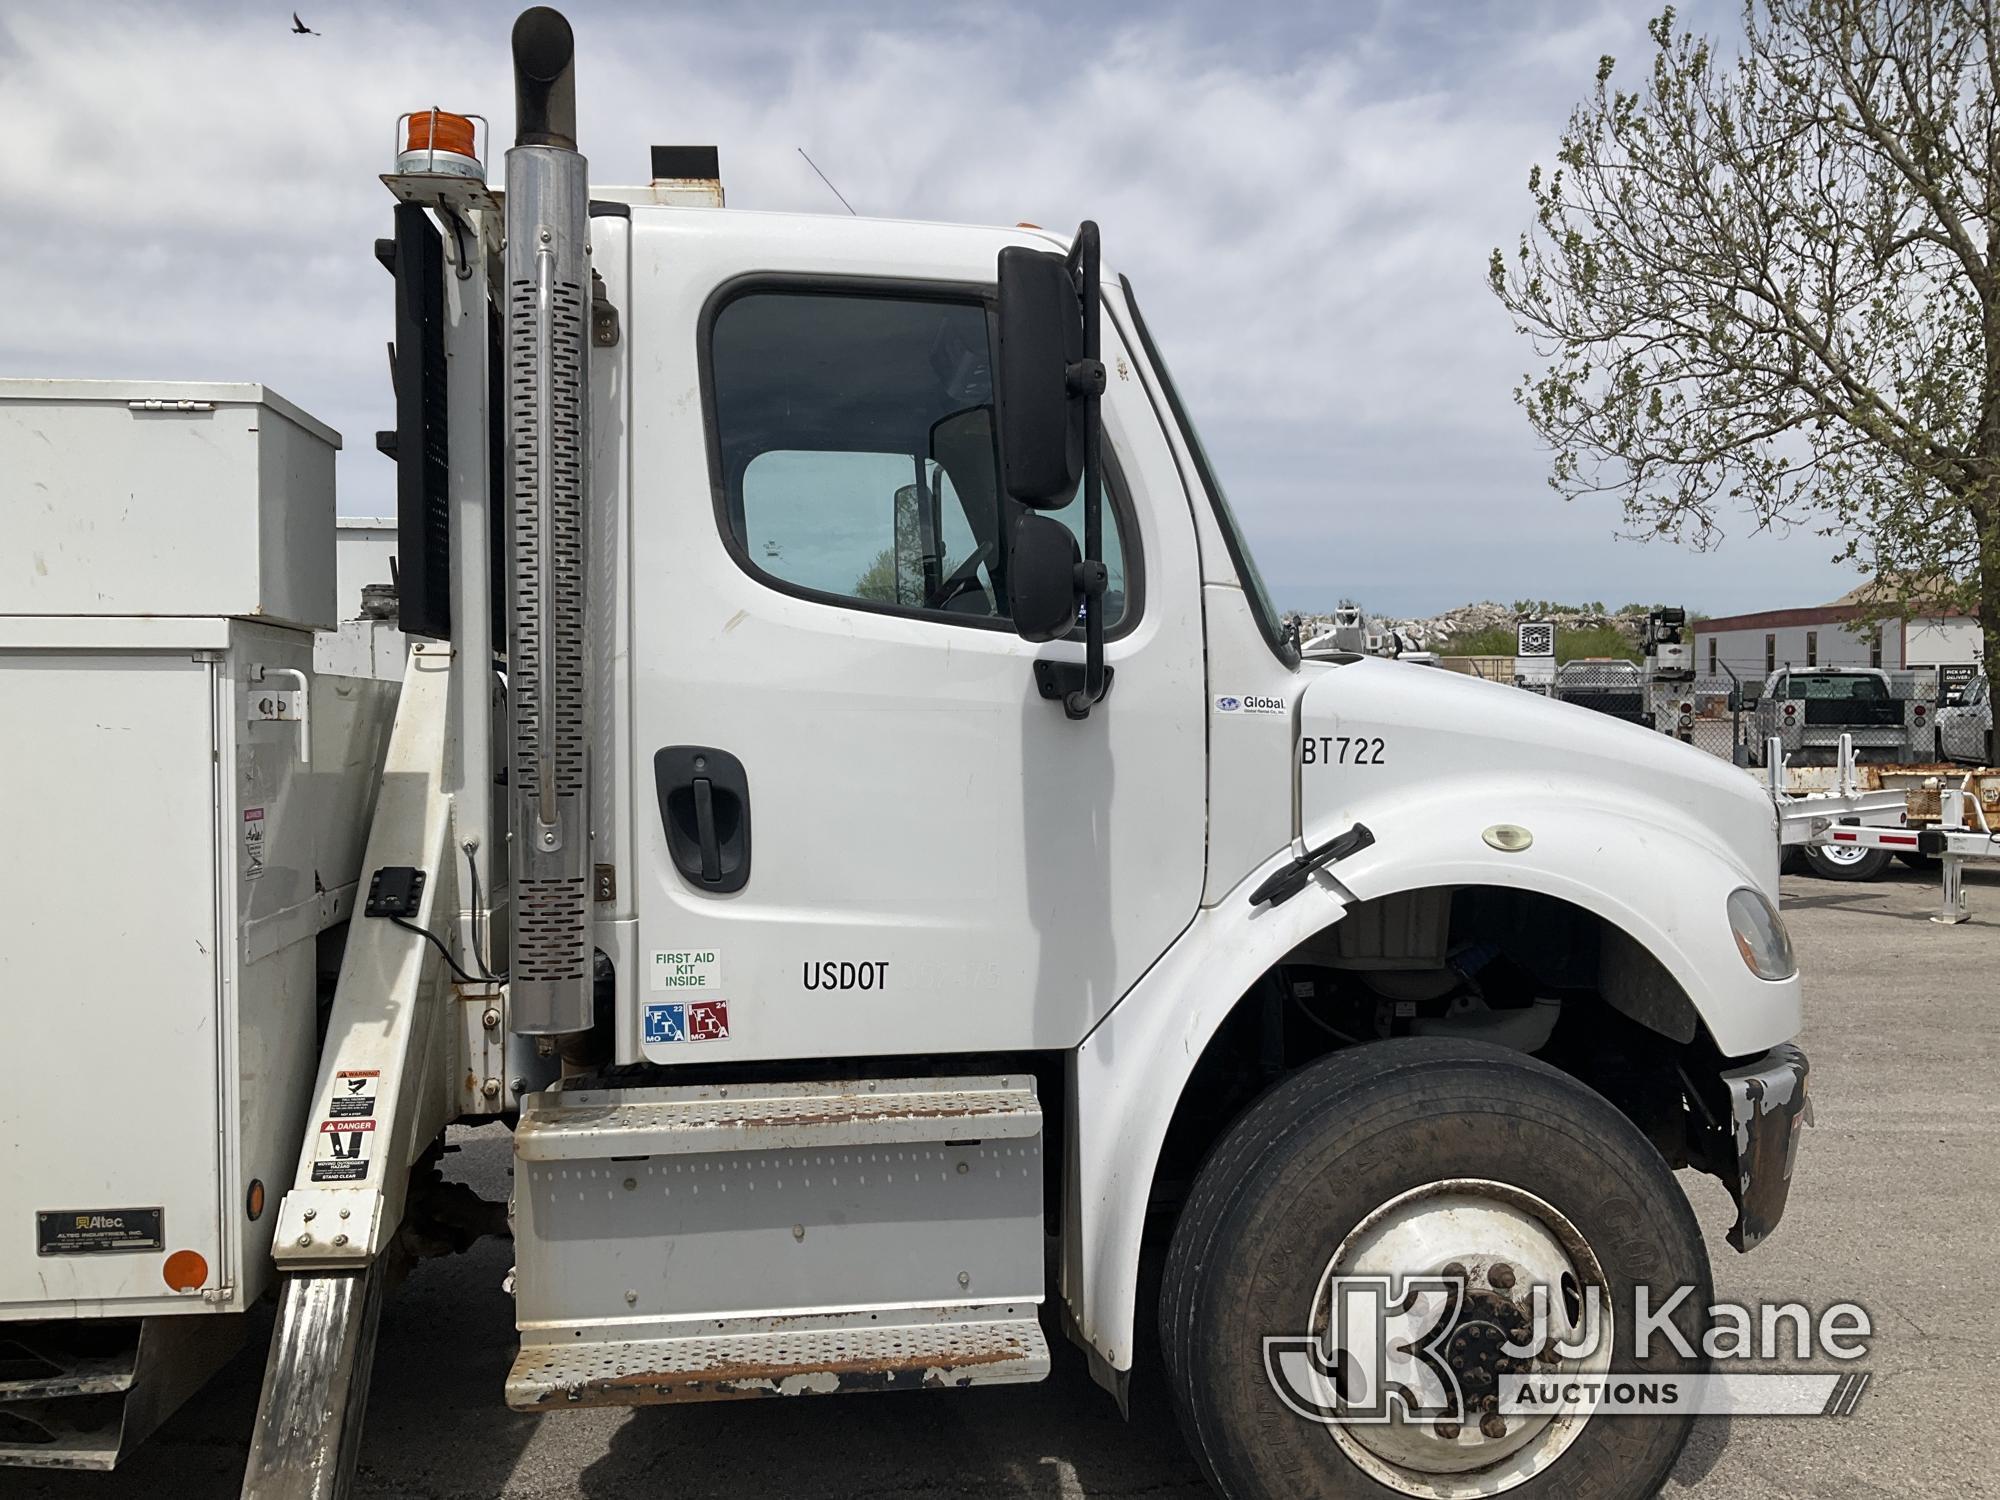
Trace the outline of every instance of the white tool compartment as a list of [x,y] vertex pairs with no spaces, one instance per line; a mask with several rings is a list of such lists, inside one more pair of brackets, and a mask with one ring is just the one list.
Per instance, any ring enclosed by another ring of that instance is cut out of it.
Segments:
[[0,1318],[245,1307],[268,1282],[271,1226],[296,1150],[316,1058],[317,936],[352,911],[359,856],[394,685],[311,675],[311,635],[231,620],[192,621],[0,620],[0,695],[14,731],[0,737],[0,780],[19,791],[0,879],[0,1054],[12,1059],[9,1087],[0,1093],[0,1226],[33,1254],[0,1259]]
[[326,629],[336,623],[334,469],[339,435],[265,387],[253,385],[0,378],[0,615],[238,616]]
[[0,380],[0,784],[10,789],[6,860],[0,862],[0,1052],[11,1064],[0,1107],[0,1233],[26,1253],[0,1258],[0,1320],[244,1309],[269,1283],[272,1224],[295,1158],[318,1053],[319,936],[349,917],[396,690],[394,682],[315,672],[313,631],[275,622],[331,622],[333,607],[332,457],[338,436],[258,387]]

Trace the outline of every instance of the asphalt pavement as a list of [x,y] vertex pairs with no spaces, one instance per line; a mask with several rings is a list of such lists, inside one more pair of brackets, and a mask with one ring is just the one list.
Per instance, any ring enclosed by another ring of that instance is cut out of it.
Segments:
[[[1856,1412],[1845,1418],[1703,1420],[1666,1493],[1724,1500],[2000,1496],[2000,1405],[1993,1394],[2000,1320],[1985,1274],[2000,1240],[2000,875],[1969,874],[1971,923],[1934,926],[1938,877],[1897,868],[1882,882],[1850,886],[1787,876],[1784,907],[1810,988],[1804,1045],[1812,1060],[1817,1127],[1806,1136],[1787,1216],[1774,1237],[1748,1257],[1723,1242],[1733,1214],[1725,1191],[1709,1178],[1682,1174],[1710,1241],[1720,1298],[1863,1304],[1877,1331],[1864,1367],[1874,1376]],[[463,1257],[421,1265],[386,1303],[355,1495],[403,1500],[638,1500],[988,1497],[1204,1496],[1155,1384],[1138,1382],[1129,1423],[1091,1381],[1076,1350],[1052,1335],[1056,1373],[1040,1386],[519,1416],[503,1408],[500,1388],[514,1352],[508,1245],[488,1241]],[[264,1360],[260,1340],[113,1475],[0,1473],[0,1495],[74,1500],[236,1497]],[[491,1197],[505,1196],[509,1156],[503,1128],[459,1132],[451,1170]]]

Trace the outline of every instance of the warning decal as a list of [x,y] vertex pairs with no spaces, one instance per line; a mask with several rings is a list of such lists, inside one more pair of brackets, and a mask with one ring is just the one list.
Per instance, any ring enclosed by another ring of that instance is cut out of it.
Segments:
[[265,871],[265,809],[259,808],[245,808],[243,815],[244,879],[251,881],[259,880]]
[[371,1138],[376,1126],[374,1119],[326,1119],[319,1126],[311,1175],[312,1182],[351,1182],[364,1180],[368,1172]]
[[328,1104],[327,1115],[334,1118],[366,1118],[374,1116],[380,1070],[337,1071]]

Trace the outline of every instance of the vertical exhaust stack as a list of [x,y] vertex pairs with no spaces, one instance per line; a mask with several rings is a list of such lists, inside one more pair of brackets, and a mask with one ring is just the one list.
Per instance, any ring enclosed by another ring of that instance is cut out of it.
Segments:
[[587,161],[576,149],[573,34],[567,20],[553,8],[535,7],[522,12],[512,32],[517,104],[516,145],[506,154],[506,361],[511,550],[510,700],[510,819],[514,897],[511,958],[511,1027],[520,1034],[553,1035],[585,1030],[593,1021],[588,739],[590,683],[586,633],[587,357],[590,281],[587,253]]

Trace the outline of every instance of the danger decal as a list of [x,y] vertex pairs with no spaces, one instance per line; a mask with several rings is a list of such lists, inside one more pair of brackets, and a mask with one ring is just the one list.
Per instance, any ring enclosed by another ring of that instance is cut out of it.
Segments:
[[372,1119],[353,1119],[337,1118],[322,1120],[316,1139],[315,1155],[310,1177],[313,1182],[352,1182],[364,1180],[367,1176],[376,1121]]

